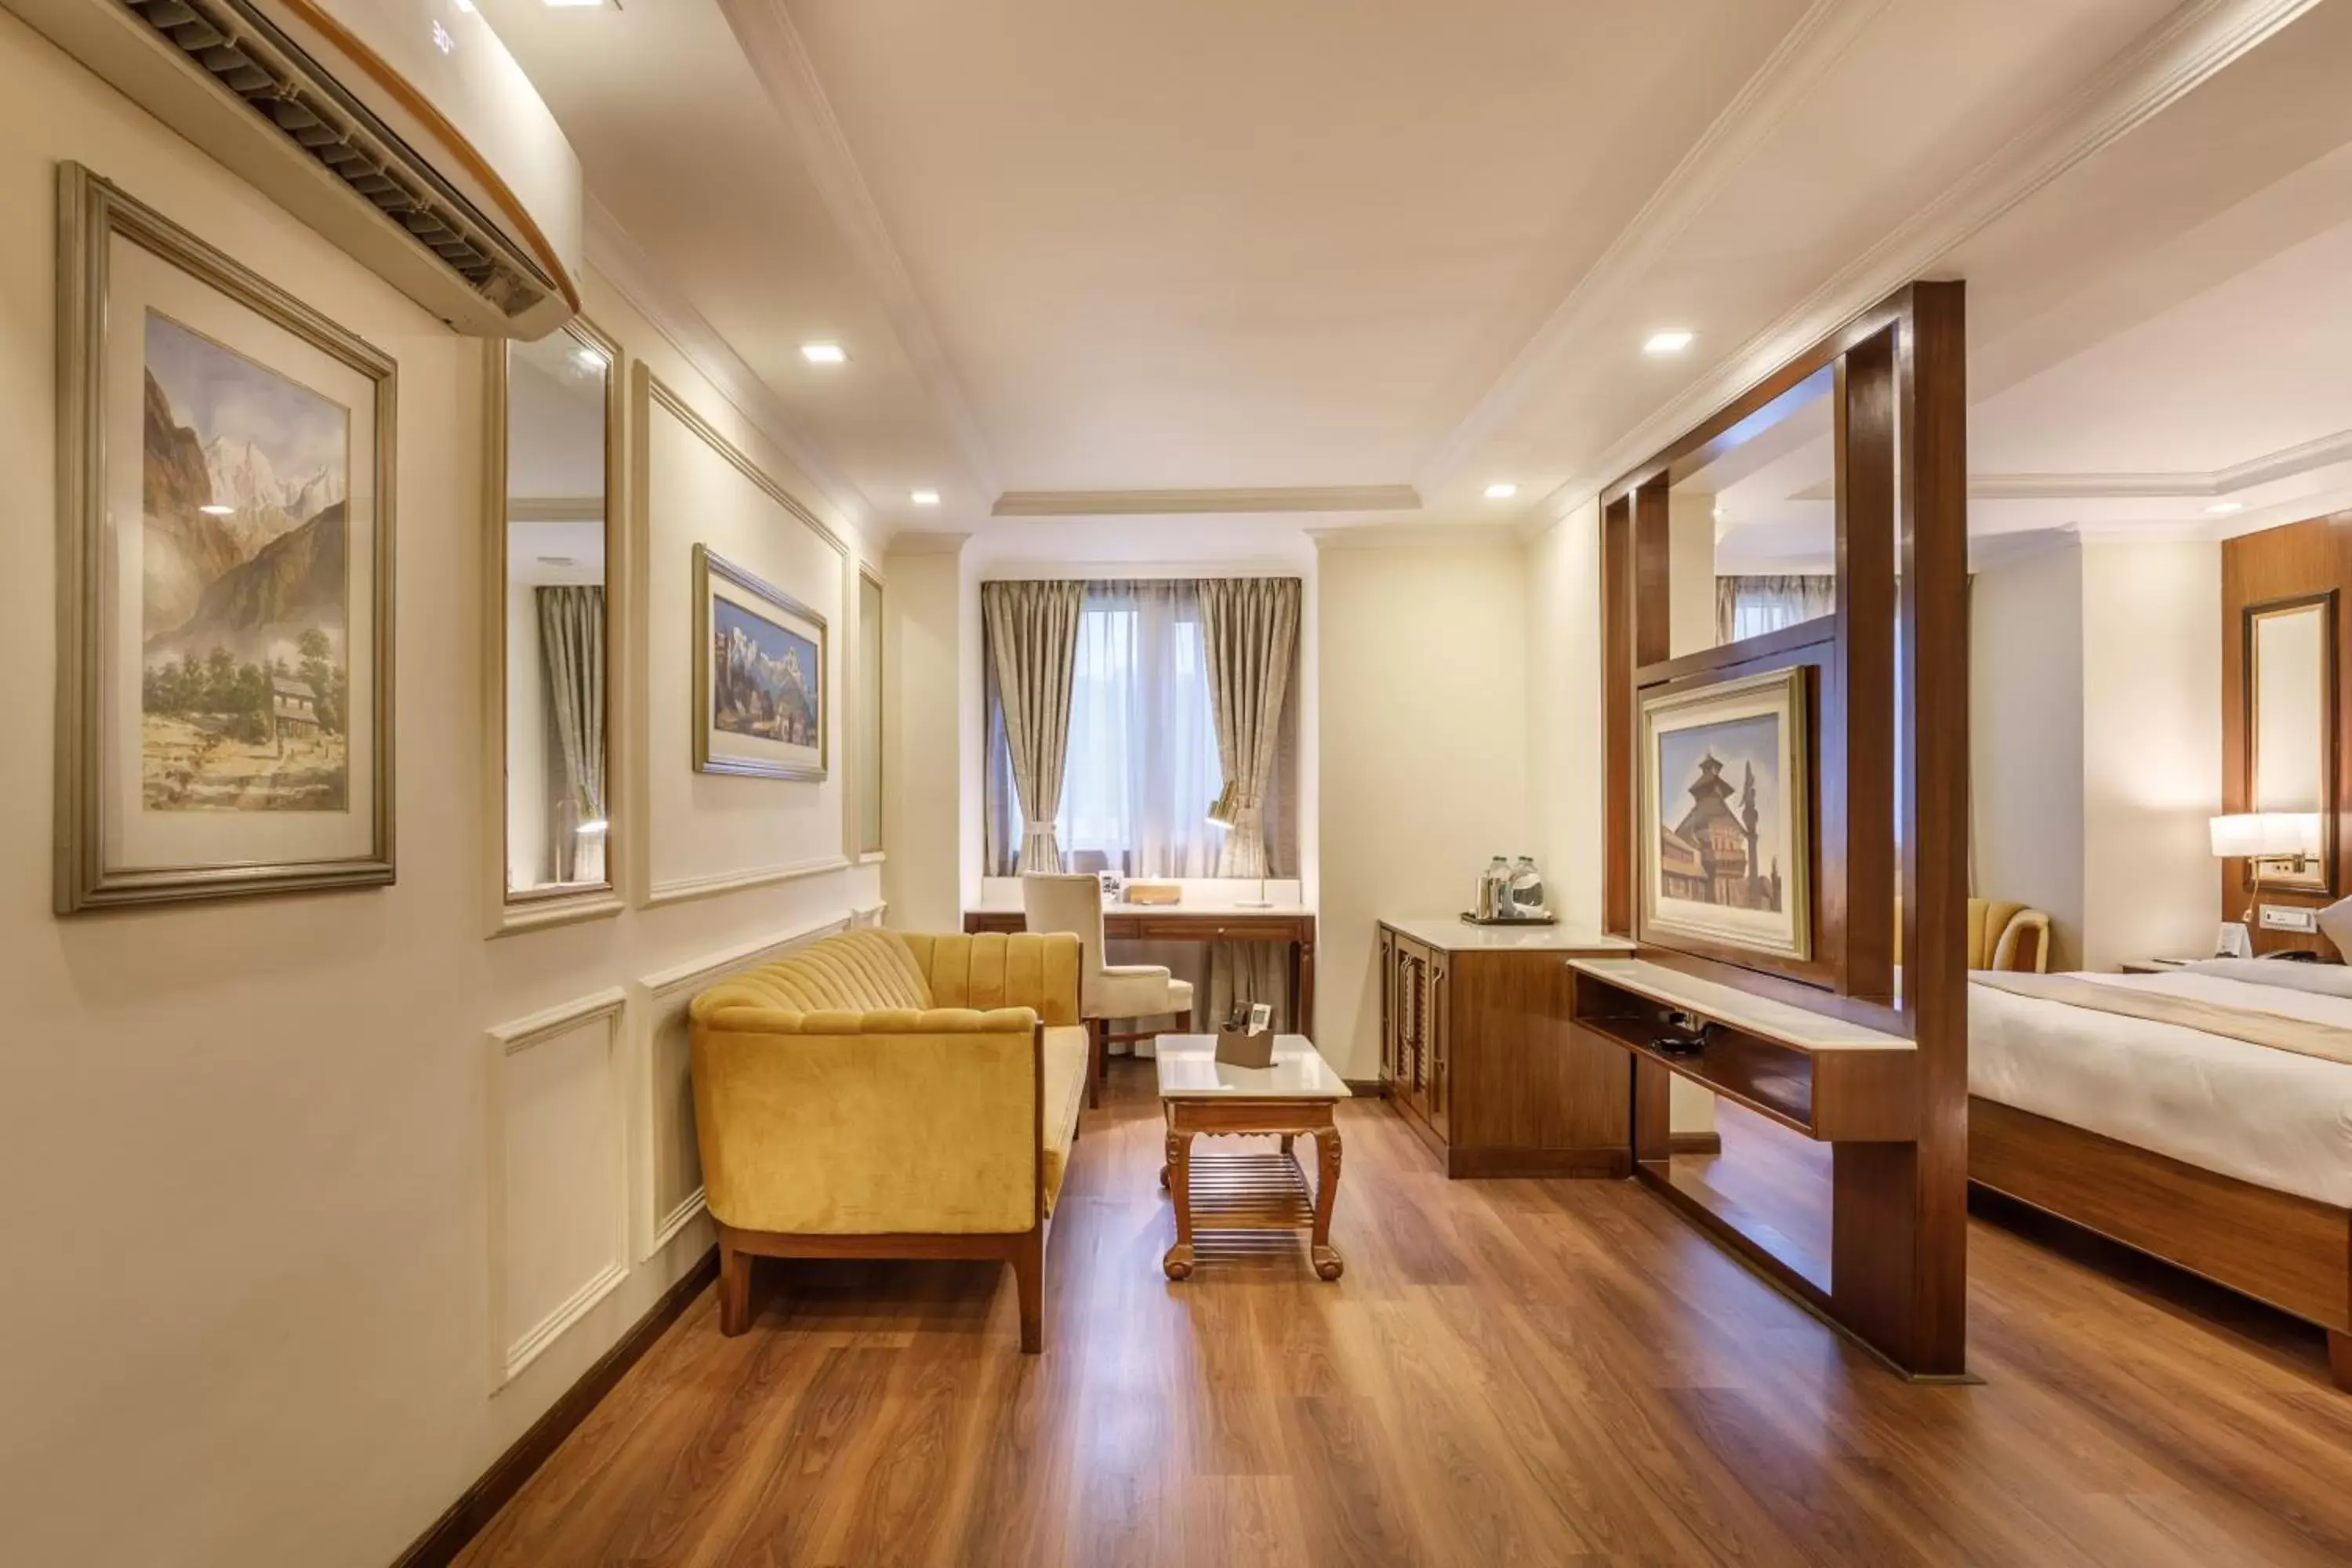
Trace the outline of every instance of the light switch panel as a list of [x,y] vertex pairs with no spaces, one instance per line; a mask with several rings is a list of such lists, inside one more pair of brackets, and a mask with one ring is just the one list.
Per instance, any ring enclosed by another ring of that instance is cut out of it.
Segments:
[[2262,927],[2266,930],[2314,932],[2318,929],[2316,910],[2303,907],[2265,905],[2261,907],[2259,913]]

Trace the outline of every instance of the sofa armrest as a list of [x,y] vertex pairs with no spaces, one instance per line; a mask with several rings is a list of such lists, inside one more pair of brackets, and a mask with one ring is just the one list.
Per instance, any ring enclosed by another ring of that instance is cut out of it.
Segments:
[[797,1013],[753,1005],[704,1005],[697,1002],[692,1035],[693,1086],[708,1207],[719,1222],[745,1230],[843,1235],[1019,1233],[1034,1227],[1041,1213],[1042,1028],[1030,1009]]

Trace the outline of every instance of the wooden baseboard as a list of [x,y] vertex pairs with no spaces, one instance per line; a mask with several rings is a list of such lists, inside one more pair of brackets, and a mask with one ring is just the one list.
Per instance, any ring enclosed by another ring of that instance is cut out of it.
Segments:
[[1379,1079],[1343,1079],[1352,1095],[1358,1098],[1376,1100],[1384,1100],[1387,1094],[1385,1083]]
[[1444,1152],[1446,1174],[1454,1179],[1572,1177],[1577,1178],[1622,1178],[1631,1174],[1633,1167],[1630,1149],[1621,1146],[1592,1148],[1470,1148],[1450,1145]]
[[1722,1151],[1722,1141],[1719,1131],[1697,1131],[1672,1132],[1669,1138],[1669,1152],[1674,1153],[1719,1154]]
[[397,1559],[392,1568],[446,1568],[689,1305],[718,1277],[719,1251],[714,1245],[639,1321]]

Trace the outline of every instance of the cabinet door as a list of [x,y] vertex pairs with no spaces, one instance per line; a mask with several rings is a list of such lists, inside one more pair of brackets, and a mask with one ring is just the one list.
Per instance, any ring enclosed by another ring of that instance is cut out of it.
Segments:
[[1441,954],[1431,962],[1423,1023],[1424,1056],[1427,1059],[1426,1115],[1431,1126],[1441,1137],[1448,1136],[1451,1102],[1450,1045],[1450,985],[1448,960]]
[[1383,927],[1380,932],[1378,960],[1381,992],[1380,1036],[1381,1045],[1380,1077],[1382,1086],[1392,1086],[1396,1079],[1398,1009],[1396,1005],[1398,964],[1394,942],[1390,932]]
[[1429,963],[1426,952],[1418,945],[1400,941],[1402,1016],[1399,1078],[1409,1104],[1425,1115],[1428,1078],[1428,1050]]

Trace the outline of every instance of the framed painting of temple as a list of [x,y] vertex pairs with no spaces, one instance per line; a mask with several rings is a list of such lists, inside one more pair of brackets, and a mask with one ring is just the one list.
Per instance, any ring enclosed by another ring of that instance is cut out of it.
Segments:
[[394,879],[392,703],[394,363],[384,353],[84,168],[68,163],[59,170],[60,571],[57,907],[60,911],[224,896],[389,884]]
[[1641,805],[1638,850],[1643,938],[1669,944],[1683,937],[1785,961],[1811,957],[1811,861],[1808,713],[1804,668],[1790,668],[1644,697],[1640,707]]

